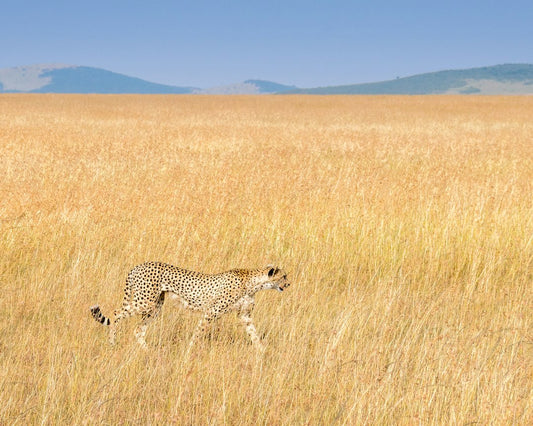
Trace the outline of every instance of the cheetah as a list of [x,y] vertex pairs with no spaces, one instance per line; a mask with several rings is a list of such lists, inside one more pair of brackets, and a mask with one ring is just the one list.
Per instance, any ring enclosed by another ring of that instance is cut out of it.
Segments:
[[134,267],[127,276],[122,307],[114,312],[114,320],[103,315],[98,305],[90,308],[92,315],[97,322],[110,327],[109,332],[109,340],[112,346],[115,342],[116,328],[119,321],[130,316],[141,314],[141,320],[134,333],[139,344],[146,349],[145,333],[150,322],[157,317],[161,310],[167,293],[176,297],[185,308],[201,312],[203,315],[194,332],[188,348],[187,355],[196,341],[204,332],[207,326],[223,314],[232,311],[236,311],[254,346],[263,352],[264,348],[251,318],[251,314],[255,304],[254,297],[258,291],[272,289],[280,292],[290,285],[286,274],[282,269],[269,265],[262,269],[235,269],[217,274],[207,274],[183,269],[172,265],[159,262],[147,262]]

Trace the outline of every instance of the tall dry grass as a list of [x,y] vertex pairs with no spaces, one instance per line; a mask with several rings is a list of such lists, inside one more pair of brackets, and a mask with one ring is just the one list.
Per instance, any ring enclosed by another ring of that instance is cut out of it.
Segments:
[[[533,420],[533,200],[533,97],[280,97],[1,95],[0,104],[0,424],[454,424],[526,424]],[[293,284],[285,293],[258,293],[254,319],[268,346],[264,357],[257,356],[233,315],[222,319],[198,346],[194,363],[184,363],[185,349],[199,317],[167,302],[162,315],[148,330],[149,353],[139,350],[131,333],[136,321],[124,322],[116,348],[107,344],[106,330],[91,319],[88,307],[97,302],[108,315],[120,304],[125,276],[131,267],[145,260],[159,260],[206,272],[276,263],[288,270]]]

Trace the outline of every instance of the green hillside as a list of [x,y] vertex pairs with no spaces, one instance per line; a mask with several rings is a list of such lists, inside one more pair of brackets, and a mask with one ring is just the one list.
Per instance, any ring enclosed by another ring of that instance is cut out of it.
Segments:
[[427,94],[460,93],[466,94],[473,93],[483,93],[492,91],[498,93],[533,93],[533,64],[505,64],[495,66],[458,70],[450,70],[421,74],[387,81],[371,83],[292,90],[284,93],[319,94]]

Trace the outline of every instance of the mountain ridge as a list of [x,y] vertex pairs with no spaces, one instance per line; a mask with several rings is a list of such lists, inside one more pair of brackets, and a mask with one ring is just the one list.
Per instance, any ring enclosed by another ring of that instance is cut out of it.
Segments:
[[[486,67],[438,71],[378,82],[333,86],[305,89],[299,89],[288,92],[294,94],[396,94],[400,95],[445,94],[481,94],[485,91],[479,85],[488,81],[500,83],[506,82],[513,83],[521,82],[525,87],[521,87],[520,93],[533,94],[533,64],[502,64]],[[500,84],[500,92],[510,91]]]
[[411,95],[434,94],[533,94],[533,64],[504,64],[485,67],[437,71],[377,82],[310,88],[301,88],[265,80],[252,79],[233,84],[208,88],[201,88],[186,86],[175,86],[156,83],[99,68],[84,66],[57,64],[38,64],[34,65],[0,69],[0,93],[68,93],[167,94],[314,94],[321,95],[344,94],[363,94],[367,95],[386,94]]
[[[145,94],[159,93],[166,94],[179,94],[190,93],[197,88],[165,85],[152,82],[99,68],[85,66],[44,64],[0,69],[0,92],[19,93],[98,93],[109,94],[113,93],[120,94],[134,93]],[[33,84],[28,84],[23,77],[27,75]],[[6,79],[8,84],[6,89]],[[31,88],[24,90],[25,87]]]

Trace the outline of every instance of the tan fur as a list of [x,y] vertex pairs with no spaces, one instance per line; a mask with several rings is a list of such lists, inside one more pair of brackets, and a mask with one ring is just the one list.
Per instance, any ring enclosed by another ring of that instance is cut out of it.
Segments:
[[223,314],[232,311],[236,311],[254,345],[260,349],[264,349],[251,318],[251,313],[255,303],[254,296],[257,291],[271,289],[281,291],[290,285],[283,270],[270,265],[262,269],[251,270],[243,269],[236,269],[217,274],[205,274],[187,270],[159,262],[148,262],[137,266],[131,270],[127,277],[122,308],[115,311],[113,321],[104,316],[98,306],[91,307],[91,312],[96,321],[110,326],[110,343],[114,344],[117,324],[121,319],[135,315],[141,315],[142,319],[135,331],[135,335],[140,345],[146,348],[145,335],[148,324],[159,315],[166,293],[171,293],[177,297],[184,307],[202,312],[203,316],[196,329],[189,345],[189,351],[198,337],[204,332],[207,325]]

